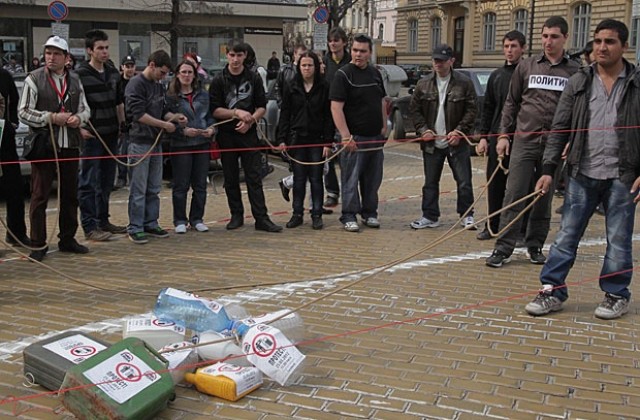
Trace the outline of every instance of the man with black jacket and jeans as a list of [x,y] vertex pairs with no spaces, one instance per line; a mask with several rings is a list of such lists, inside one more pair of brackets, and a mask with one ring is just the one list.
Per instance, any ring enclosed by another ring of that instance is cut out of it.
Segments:
[[[117,154],[117,146],[120,122],[124,121],[123,99],[118,88],[120,76],[118,70],[107,64],[109,57],[109,45],[108,36],[103,30],[91,30],[85,34],[85,47],[90,60],[80,65],[77,71],[84,88],[87,101],[91,109],[90,122],[112,153]],[[116,162],[109,156],[109,152],[91,128],[87,126],[79,129],[84,141],[80,166],[78,193],[82,227],[88,240],[99,241],[109,240],[112,234],[126,234],[126,227],[113,225],[109,220],[109,201],[115,178]]]
[[231,215],[231,221],[225,226],[229,230],[240,228],[244,223],[244,208],[241,194],[239,174],[239,158],[244,172],[252,214],[255,220],[255,229],[270,232],[280,232],[283,228],[273,223],[268,216],[263,189],[261,173],[261,152],[255,124],[264,116],[266,108],[266,99],[262,80],[258,74],[251,71],[243,65],[247,51],[244,43],[231,41],[227,46],[227,54],[228,63],[220,74],[215,77],[210,86],[210,106],[213,117],[220,121],[235,119],[220,126],[217,140],[220,147],[224,178],[224,186]]
[[559,101],[543,157],[542,174],[536,186],[545,195],[552,195],[552,179],[564,149],[569,144],[567,159],[569,178],[565,196],[561,226],[540,274],[542,289],[532,302],[524,307],[530,315],[538,316],[561,310],[563,303],[568,297],[566,278],[576,258],[577,248],[591,216],[600,202],[604,204],[607,244],[599,284],[605,295],[603,302],[595,309],[595,317],[603,319],[615,319],[628,312],[631,294],[629,289],[634,266],[632,247],[636,204],[640,199],[640,150],[636,127],[640,126],[640,72],[622,56],[628,49],[628,29],[624,23],[609,18],[600,22],[595,29],[594,43],[595,63],[582,69],[570,79]]
[[[507,33],[503,39],[503,52],[505,59],[505,64],[500,68],[494,71],[489,78],[484,99],[483,113],[481,121],[480,133],[481,137],[476,148],[478,155],[488,155],[486,174],[488,181],[498,166],[498,157],[496,149],[500,122],[503,106],[508,94],[511,77],[522,56],[526,42],[525,36],[520,32],[515,30]],[[488,208],[489,215],[502,208],[506,186],[507,174],[501,170],[494,175],[492,182],[487,186]],[[491,232],[495,233],[499,232],[500,215],[495,215],[486,222],[484,229],[478,233],[477,239],[482,240],[492,239]],[[508,168],[509,162],[509,156],[504,156],[502,163],[503,167]]]

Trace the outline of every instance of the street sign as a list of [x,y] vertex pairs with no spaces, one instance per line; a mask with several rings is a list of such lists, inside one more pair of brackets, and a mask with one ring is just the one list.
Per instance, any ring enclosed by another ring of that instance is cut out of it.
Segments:
[[62,21],[68,17],[69,10],[67,6],[64,2],[57,0],[51,2],[48,6],[48,14],[51,19],[58,22]]
[[51,25],[52,31],[52,35],[56,35],[66,40],[67,42],[69,39],[69,24],[58,23],[56,22],[52,22]]
[[323,24],[328,22],[329,18],[329,10],[325,7],[317,7],[314,12],[313,15],[314,20],[318,23]]
[[327,49],[328,24],[324,23],[314,23],[313,40],[313,49],[318,51]]

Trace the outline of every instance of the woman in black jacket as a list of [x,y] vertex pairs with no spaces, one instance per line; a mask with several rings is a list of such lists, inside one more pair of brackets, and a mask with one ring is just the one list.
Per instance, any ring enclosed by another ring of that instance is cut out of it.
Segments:
[[322,147],[324,143],[332,140],[334,130],[330,109],[329,86],[320,73],[320,63],[315,52],[304,52],[297,63],[297,74],[290,84],[285,84],[282,97],[281,112],[279,120],[278,135],[281,150],[288,149],[290,156],[298,161],[311,163],[306,165],[293,162],[294,183],[293,188],[293,214],[286,228],[295,228],[303,223],[304,204],[306,184],[308,179],[311,186],[311,212],[313,229],[320,229],[324,226],[322,220],[323,180],[323,166],[313,162],[321,162],[330,152],[330,147]]

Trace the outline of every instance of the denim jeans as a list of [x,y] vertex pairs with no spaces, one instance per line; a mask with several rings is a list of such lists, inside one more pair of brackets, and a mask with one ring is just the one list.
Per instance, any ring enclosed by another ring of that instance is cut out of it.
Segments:
[[[340,194],[340,187],[337,176],[336,169],[337,159],[333,159],[329,162],[328,171],[324,178],[325,187],[328,194],[334,194],[337,198]],[[341,142],[341,135],[337,132],[334,139],[338,144]]]
[[[292,206],[294,214],[302,215],[304,212],[304,201],[305,197],[307,180],[309,180],[311,193],[311,216],[322,216],[323,195],[324,191],[323,184],[323,165],[303,165],[293,162],[293,177],[294,181],[293,190],[293,201]],[[299,161],[308,162],[319,162],[323,160],[322,153],[323,147],[302,147],[290,150],[291,156]]]
[[[633,265],[632,252],[632,240],[635,211],[634,195],[629,192],[630,188],[619,180],[598,180],[579,175],[575,178],[570,176],[565,195],[561,227],[549,252],[548,258],[540,274],[540,280],[543,285],[563,286],[567,276],[575,260],[579,242],[595,209],[600,202],[604,204],[607,245],[599,281],[601,289],[605,292],[626,298],[630,297],[629,285],[631,281]],[[564,301],[568,298],[567,287],[553,289],[553,295]]]
[[[172,149],[171,162],[173,177],[172,204],[173,204],[173,218],[174,226],[188,223],[194,226],[199,223],[203,223],[203,217],[205,208],[207,192],[206,190],[209,165],[209,143],[195,145],[184,148],[176,148]],[[192,192],[192,196],[190,209],[188,219],[186,214],[188,190],[191,186]]]
[[[458,147],[451,147],[444,149],[435,148],[432,153],[423,152],[423,165],[425,177],[425,181],[422,191],[422,215],[432,221],[438,221],[440,216],[439,199],[440,192],[439,187],[440,181],[444,166],[445,158],[448,162],[457,186],[457,213],[461,215],[465,213],[472,205],[474,200],[472,187],[470,155],[468,145],[464,144]],[[473,216],[473,209],[468,215]]]
[[[127,161],[128,148],[129,142],[129,133],[125,133],[118,139],[118,150],[119,160],[125,162]],[[117,179],[121,180],[126,186],[128,175],[129,170],[127,166],[121,164],[117,164],[118,172]]]
[[[343,223],[357,221],[356,215],[361,214],[362,218],[378,217],[378,191],[382,182],[384,155],[383,150],[368,151],[364,148],[360,148],[356,151],[352,152],[343,151],[340,156],[342,192],[342,214],[339,220]],[[368,142],[381,139],[380,136],[367,137],[361,136],[354,136],[354,140]]]
[[[114,183],[116,167],[116,162],[111,158],[98,138],[92,138],[85,141],[80,162],[80,171],[78,177],[78,196],[82,228],[86,234],[109,223],[109,199]],[[117,137],[104,138],[110,150],[116,155]],[[91,157],[100,157],[97,159],[88,159]]]
[[[159,211],[160,207],[159,193],[161,189],[162,175],[162,149],[159,143],[153,150],[151,154],[139,165],[130,167],[130,189],[128,210],[129,216],[129,224],[126,231],[131,234],[141,232],[146,228],[154,228],[158,226]],[[145,153],[150,149],[151,145],[147,144],[130,143],[128,151],[129,156],[128,160],[130,164],[138,162]]]

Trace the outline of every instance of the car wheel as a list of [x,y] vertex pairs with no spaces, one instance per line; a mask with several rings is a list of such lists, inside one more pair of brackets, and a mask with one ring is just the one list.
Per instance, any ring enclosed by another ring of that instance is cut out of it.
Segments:
[[404,126],[404,121],[400,111],[396,109],[393,114],[393,132],[394,140],[403,140],[406,138],[406,134]]

